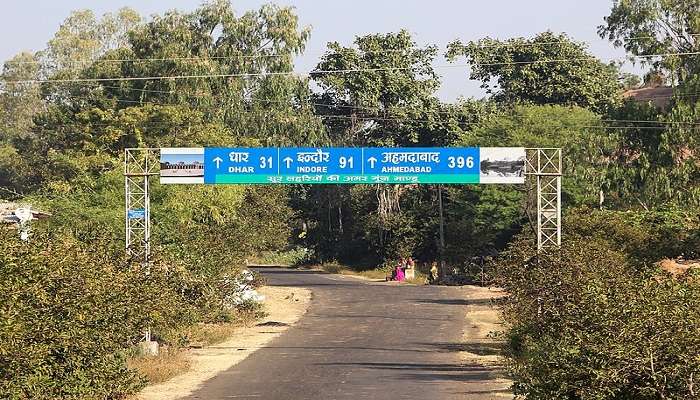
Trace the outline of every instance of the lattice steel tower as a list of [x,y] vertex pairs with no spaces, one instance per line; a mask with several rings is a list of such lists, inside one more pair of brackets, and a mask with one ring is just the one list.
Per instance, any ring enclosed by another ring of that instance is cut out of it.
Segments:
[[561,246],[561,191],[562,163],[562,148],[531,148],[526,151],[527,155],[526,174],[535,177],[537,210],[537,238],[538,250],[557,247]]
[[150,236],[151,232],[150,215],[149,178],[159,173],[159,149],[145,148],[126,148],[124,166],[125,188],[125,210],[126,250],[131,259],[144,265],[148,265],[150,253]]

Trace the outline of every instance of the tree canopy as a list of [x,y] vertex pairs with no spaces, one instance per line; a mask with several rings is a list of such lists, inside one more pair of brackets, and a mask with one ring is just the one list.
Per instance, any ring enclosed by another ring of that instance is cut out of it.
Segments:
[[[614,0],[610,14],[604,18],[605,24],[600,25],[598,31],[601,37],[609,39],[617,47],[622,47],[628,52],[637,56],[650,56],[643,59],[654,66],[671,72],[677,80],[683,81],[700,72],[700,60],[691,53],[700,51],[700,2],[684,0]],[[672,54],[668,56],[657,57],[664,54]]]
[[515,38],[503,41],[489,38],[464,43],[458,40],[449,44],[446,56],[450,61],[454,61],[459,57],[464,57],[471,68],[470,79],[481,81],[483,87],[498,100],[509,103],[518,102],[530,102],[536,104],[576,105],[599,112],[604,112],[620,102],[617,69],[612,65],[605,64],[590,54],[585,45],[574,41],[564,34],[555,34],[551,32],[544,32],[531,39]]

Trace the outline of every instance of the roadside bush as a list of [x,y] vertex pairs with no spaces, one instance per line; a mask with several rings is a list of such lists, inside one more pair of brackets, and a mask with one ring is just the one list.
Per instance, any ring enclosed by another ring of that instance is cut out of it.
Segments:
[[615,248],[623,252],[632,258],[634,262],[641,264],[648,264],[656,262],[664,258],[672,258],[680,256],[695,257],[700,255],[700,211],[692,209],[681,209],[674,206],[659,210],[618,212],[620,211],[601,211],[584,208],[574,209],[567,213],[565,220],[566,227],[571,232],[575,232],[580,236],[596,238],[607,241]]
[[[616,215],[591,213],[588,217],[580,213],[568,220],[569,226],[560,251],[537,254],[532,240],[521,234],[498,259],[494,268],[498,281],[510,294],[504,308],[504,316],[509,328],[506,334],[508,367],[514,381],[515,394],[527,399],[687,399],[700,398],[698,379],[700,375],[700,281],[697,271],[677,279],[645,263],[660,255],[634,241],[636,233],[645,234],[647,228],[631,225],[627,231],[617,224]],[[630,240],[625,243],[619,241],[622,236]]]
[[141,339],[145,328],[150,326],[155,332],[170,330],[190,322],[190,308],[171,288],[172,275],[157,261],[148,276],[137,267],[130,267],[123,256],[123,251],[112,251],[113,247],[98,238],[88,245],[67,234],[35,233],[29,242],[21,242],[14,231],[4,229],[0,234],[0,397],[11,399],[113,399],[134,392],[144,384],[142,379],[126,367],[123,350]]

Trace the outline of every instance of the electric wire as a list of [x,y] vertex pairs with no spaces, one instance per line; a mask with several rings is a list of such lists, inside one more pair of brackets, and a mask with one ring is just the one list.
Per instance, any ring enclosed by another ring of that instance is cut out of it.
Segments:
[[[278,76],[314,77],[314,75],[337,74],[410,70],[416,70],[414,66],[408,67],[386,67],[364,68],[352,68],[332,70],[314,70],[304,73],[300,73],[292,71],[274,71],[247,73],[202,74],[198,75],[191,74],[183,75],[167,75],[115,77],[105,78],[80,78],[12,80],[4,80],[5,83],[17,84],[62,83],[125,81],[136,81],[159,80],[229,78],[244,78]],[[433,65],[432,68],[461,68],[474,66],[525,65],[548,63],[554,63],[597,59],[592,56],[584,57],[542,60],[483,63],[452,64],[446,65]],[[700,55],[700,52],[681,52],[677,53],[667,53],[639,56],[628,56],[628,58],[644,58]]]
[[[102,59],[75,59],[63,60],[60,62],[64,64],[81,63],[110,63],[133,62],[183,61],[197,61],[239,59],[273,58],[292,57],[304,55],[324,55],[331,54],[333,50],[329,50],[323,51],[305,52],[296,54],[290,53],[252,54],[240,54],[228,56],[206,56],[172,57],[134,58]],[[351,50],[356,50],[368,54],[397,53],[403,53],[413,51],[418,51],[430,49],[430,45],[423,47],[417,47],[406,49],[363,50],[351,48]],[[575,44],[582,44],[573,40],[557,40],[551,41],[517,43],[517,46],[525,46],[530,47],[568,43]],[[477,44],[479,48],[496,48],[505,47],[513,45],[507,39],[501,43],[495,44]],[[44,61],[16,60],[8,60],[4,63],[13,64],[41,64],[45,63]],[[627,41],[636,41],[648,39],[655,39],[655,36],[639,36],[624,39]],[[692,37],[700,37],[700,33],[696,34],[686,34]],[[653,56],[640,55],[639,57],[649,57]]]
[[[399,108],[384,109],[376,107],[368,107],[338,104],[311,102],[303,102],[298,105],[304,104],[317,107],[340,108],[375,112],[380,114],[384,113],[385,117],[377,116],[370,116],[364,117],[370,119],[387,118],[387,120],[401,120],[414,122],[418,121],[423,122],[436,122],[431,120],[419,120],[403,117],[389,117],[385,114],[390,114],[402,111],[406,112],[415,111]],[[640,123],[666,125],[680,125],[699,126],[700,122],[677,121],[635,120],[623,119],[601,119],[601,122],[618,123]],[[108,97],[104,100],[111,100],[122,103],[139,104],[147,104],[163,106],[179,106],[189,103],[167,103],[142,100],[121,99],[114,97]],[[180,92],[148,89],[132,88],[125,88],[117,86],[105,86],[101,85],[97,87],[106,87],[110,88],[131,90],[143,92],[180,95]],[[239,103],[242,105],[249,103],[267,104],[271,103],[295,105],[288,101],[274,100],[247,100]],[[187,97],[206,98],[211,98],[210,95],[202,94],[186,94]],[[445,114],[454,115],[450,110],[433,110],[437,114]],[[72,99],[93,100],[92,98],[84,96],[71,96]],[[457,117],[478,117],[478,115],[472,114],[457,114]],[[361,116],[343,116],[339,117],[355,118],[355,120]],[[561,105],[561,103],[548,103],[545,105]],[[318,114],[318,116],[328,118],[328,115]],[[96,102],[100,99],[94,99]]]

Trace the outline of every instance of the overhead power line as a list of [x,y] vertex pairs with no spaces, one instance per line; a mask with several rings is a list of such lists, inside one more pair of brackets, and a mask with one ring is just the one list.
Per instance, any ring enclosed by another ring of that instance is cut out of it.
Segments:
[[[101,88],[115,89],[125,91],[137,91],[139,92],[178,95],[183,95],[186,97],[192,97],[196,98],[205,97],[210,97],[210,94],[183,93],[179,91],[169,90],[161,90],[137,88],[99,84]],[[700,92],[691,92],[689,93],[661,95],[648,96],[648,97],[639,99],[631,97],[624,98],[628,101],[645,102],[657,99],[663,99],[692,97],[696,97],[700,96]],[[321,106],[332,108],[345,108],[362,110],[362,109],[383,111],[384,110],[376,107],[369,107],[350,105],[323,103],[313,102],[312,105]],[[564,105],[571,104],[571,102],[560,102],[556,103],[552,102],[546,103],[538,103],[538,105]],[[451,111],[442,111],[438,110],[439,113],[448,113]],[[394,108],[392,109],[399,110],[403,108]],[[90,83],[89,82],[82,84],[86,85]]]
[[[314,70],[304,73],[297,73],[292,71],[276,72],[241,73],[208,74],[194,75],[175,75],[112,77],[108,78],[85,78],[51,79],[9,80],[5,80],[6,83],[20,84],[43,83],[66,83],[89,82],[124,81],[152,80],[185,79],[236,78],[264,77],[269,76],[291,76],[296,75],[300,77],[310,77],[315,74],[340,74],[364,72],[394,71],[405,70],[414,70],[414,66],[407,67],[387,67],[365,68],[356,68],[333,70]],[[584,57],[520,61],[485,63],[456,64],[444,65],[433,65],[433,68],[459,68],[475,66],[524,65],[547,63],[554,63],[578,61],[597,59],[592,56]],[[628,58],[645,58],[700,55],[700,52],[679,52],[677,53],[664,53],[648,55],[634,56],[628,56]]]
[[[371,116],[329,115],[319,114],[316,116],[324,118],[331,118],[336,117],[341,118],[392,121],[419,122],[440,122],[434,120],[420,119],[398,116],[394,113],[403,111],[410,112],[415,110],[400,107],[387,109],[376,107],[371,107],[302,101],[299,105],[303,105],[332,108],[340,108],[354,110],[374,112],[385,115]],[[638,123],[672,126],[673,125],[700,126],[700,122],[677,121],[640,120],[620,119],[601,119],[600,122],[617,123]],[[170,103],[156,102],[145,100],[124,99],[113,97],[106,97],[105,100],[121,103],[166,106],[179,106],[184,103]],[[169,91],[150,89],[130,88],[126,88],[118,86],[110,86],[100,85],[99,88],[110,88],[152,93],[171,94],[181,94],[176,91]],[[240,103],[244,106],[248,103],[266,104],[273,103],[292,105],[294,104],[288,101],[262,100],[247,100]],[[216,99],[204,94],[185,94],[186,97]],[[71,96],[71,99],[89,100],[98,101],[99,99],[86,96]],[[453,113],[448,110],[433,110],[433,112],[439,115],[449,115]],[[475,114],[454,114],[458,117],[479,117]],[[564,105],[567,103],[547,103],[543,105]],[[474,124],[469,122],[460,122],[464,125],[469,125]],[[522,116],[511,115],[513,117],[524,119]],[[672,94],[666,97],[673,97]],[[700,95],[699,91],[696,95]]]
[[[178,57],[125,58],[111,59],[74,59],[62,60],[61,63],[68,64],[99,63],[143,62],[178,61],[199,61],[218,60],[241,59],[271,58],[292,57],[299,56],[303,54],[283,53],[274,53],[270,54],[242,54],[227,56],[200,56]],[[368,54],[397,53],[401,53],[419,50],[426,50],[428,46],[423,48],[417,47],[406,49],[394,49],[366,50],[352,49]],[[553,41],[532,42],[517,43],[518,46],[524,46],[531,47],[567,43],[580,44],[574,40],[555,40]],[[8,60],[4,63],[11,64],[43,64],[45,61],[27,60]],[[505,39],[501,43],[488,45],[479,45],[480,48],[495,48],[511,46],[510,39]],[[625,39],[627,41],[637,41],[656,38],[653,36],[638,36]],[[325,55],[331,53],[331,49],[321,52],[305,52],[304,55]],[[700,37],[700,34],[688,34],[688,36],[695,37]],[[638,56],[641,57],[652,57],[650,56]]]
[[[596,125],[575,125],[570,128],[587,129],[614,130],[620,129],[647,130],[662,130],[668,128],[665,126],[638,126],[626,125],[618,126]],[[428,122],[427,120],[415,119],[374,118],[372,117],[357,117],[333,115],[319,116],[319,118],[330,119],[364,121],[407,122]],[[198,124],[205,125],[213,123],[211,122],[203,121],[196,124],[188,123],[178,123],[168,124],[160,122],[154,123],[147,123],[135,124],[140,128],[156,128],[160,127],[167,128],[188,128]],[[118,127],[113,124],[103,123],[94,123],[86,122],[86,127],[93,128],[97,128]],[[75,124],[58,124],[50,126],[53,127],[75,128]],[[302,116],[296,115],[289,115],[284,118],[299,118]],[[473,125],[476,123],[466,123],[466,125]],[[315,115],[308,115],[313,117]]]
[[[408,112],[415,111],[404,107],[394,107],[387,109],[376,107],[359,106],[346,104],[338,104],[302,101],[299,105],[305,104],[310,106],[345,109],[381,113],[388,115],[401,111]],[[601,119],[602,122],[642,123],[668,125],[700,125],[700,122],[672,121],[644,120],[608,119]],[[163,94],[179,95],[183,95],[182,92],[151,89],[133,88],[100,84],[97,88],[111,88],[111,89]],[[105,99],[123,103],[160,105],[163,106],[178,106],[183,103],[168,103],[156,102],[144,100],[121,99],[114,97],[108,97]],[[252,100],[242,101],[241,104],[250,103],[275,103],[289,105],[293,104],[288,101],[262,100],[258,101]],[[684,95],[674,95],[656,96],[653,98],[666,98],[696,96],[700,95],[700,91]],[[187,94],[186,92],[185,97],[211,99],[212,97],[207,94]],[[449,110],[432,110],[437,114],[452,114],[453,112]],[[86,96],[71,96],[72,99],[97,100]],[[567,105],[567,103],[545,103],[537,105]],[[460,117],[478,117],[478,115],[472,114],[461,114]],[[649,101],[646,99],[629,99],[637,101]],[[400,119],[405,117],[397,117]]]
[[[624,124],[619,126],[613,125],[572,125],[571,128],[604,129],[666,129],[670,126],[676,125],[693,126],[700,126],[700,122],[670,121],[636,120],[612,119],[602,119],[601,122],[616,123]],[[345,120],[354,121],[373,121],[392,122],[437,123],[446,122],[439,119],[416,118],[389,116],[363,116],[341,115],[324,115],[311,114],[307,115],[288,115],[284,118],[303,118],[315,117],[325,119]],[[84,124],[89,127],[114,127],[115,125],[110,123],[87,121],[77,121],[73,124],[64,124],[50,125],[53,127],[74,127],[78,125]],[[160,103],[136,100],[120,99],[111,98],[112,101],[131,104],[146,104],[164,106],[177,106],[181,104],[169,103]],[[161,122],[145,123],[135,124],[141,127],[184,127],[191,126],[191,124],[172,124]],[[265,112],[247,110],[241,113],[260,116]],[[461,121],[460,125],[470,126],[479,124],[480,122]],[[524,121],[526,117],[515,115],[508,116]],[[275,101],[261,101],[258,103],[275,103]],[[202,121],[203,125],[211,122]],[[633,124],[647,124],[645,125],[630,125]]]

